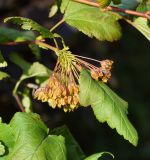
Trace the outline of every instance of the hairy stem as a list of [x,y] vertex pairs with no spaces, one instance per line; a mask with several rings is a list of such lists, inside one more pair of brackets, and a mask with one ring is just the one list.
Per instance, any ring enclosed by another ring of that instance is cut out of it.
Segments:
[[[133,10],[119,8],[111,6],[106,7],[106,10],[120,12],[136,16],[143,17],[149,19],[150,19],[150,15],[149,12],[143,12],[145,13],[135,11]],[[98,3],[87,0],[73,0],[73,1],[85,4],[96,7],[100,7],[100,5]]]

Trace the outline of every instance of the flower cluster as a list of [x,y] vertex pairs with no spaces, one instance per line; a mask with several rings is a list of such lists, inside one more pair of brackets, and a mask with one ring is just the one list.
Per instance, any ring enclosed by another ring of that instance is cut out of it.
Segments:
[[[79,88],[78,81],[80,74],[80,73],[83,68],[89,70],[91,73],[92,78],[96,80],[101,80],[106,83],[111,76],[111,72],[113,61],[108,60],[100,61],[76,55],[74,55],[69,51],[66,49],[62,49],[64,50],[61,50],[57,53],[58,57],[56,65],[52,74],[49,79],[49,81],[45,87],[41,87],[36,90],[34,94],[34,97],[43,102],[48,102],[51,107],[54,108],[59,107],[57,108],[62,108],[65,112],[69,112],[72,111],[80,106],[79,99]],[[97,62],[102,66],[98,67],[97,67],[88,62],[84,61],[83,59],[93,60]]]
[[102,79],[102,80],[105,84],[111,76],[111,72],[113,61],[109,60],[103,60],[105,61],[100,61],[101,67],[97,68],[91,69],[91,75],[93,79],[97,80]]
[[50,78],[48,83],[45,87],[37,89],[34,95],[34,97],[43,102],[48,102],[52,108],[56,108],[56,105],[59,108],[63,108],[63,109],[65,112],[70,111],[68,112],[72,111],[79,106],[79,89],[77,85],[73,82],[69,83],[67,86],[60,81],[59,80],[55,74],[53,74]]

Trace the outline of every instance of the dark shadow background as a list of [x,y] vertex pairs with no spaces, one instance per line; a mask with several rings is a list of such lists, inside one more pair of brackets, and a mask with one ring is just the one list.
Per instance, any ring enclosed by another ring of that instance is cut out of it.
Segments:
[[[66,42],[70,47],[73,52],[85,56],[101,60],[106,59],[113,59],[114,61],[113,75],[109,85],[113,89],[122,97],[129,102],[129,118],[137,130],[139,135],[139,143],[137,147],[134,147],[115,132],[116,131],[111,129],[105,124],[100,124],[95,118],[90,107],[86,108],[81,108],[72,113],[66,114],[60,110],[52,110],[47,104],[34,101],[34,111],[40,114],[47,125],[52,128],[65,124],[67,125],[82,148],[87,155],[97,152],[104,151],[111,151],[115,156],[116,160],[150,160],[150,48],[149,41],[140,33],[135,29],[124,22],[121,22],[123,33],[122,39],[114,43],[104,42],[100,42],[94,39],[91,39],[70,27],[65,24],[59,27],[56,31],[64,37]],[[1,26],[5,26],[2,22],[4,17],[11,16],[23,16],[31,18],[49,28],[55,24],[61,17],[59,14],[53,18],[49,20],[48,15],[51,1],[47,0],[0,0],[0,16]],[[3,119],[4,122],[9,122],[15,112],[19,111],[16,103],[12,96],[11,92],[14,86],[10,81],[0,81],[0,115]],[[11,51],[14,50],[21,54],[27,60],[31,62],[36,61],[27,46],[18,46],[8,47],[0,45],[0,49],[5,55],[6,60],[8,61],[9,65],[5,70],[17,80],[21,74],[21,70],[11,63],[8,56]],[[53,67],[56,61],[56,57],[50,52],[45,52],[41,51],[42,57],[39,61],[49,67]]]

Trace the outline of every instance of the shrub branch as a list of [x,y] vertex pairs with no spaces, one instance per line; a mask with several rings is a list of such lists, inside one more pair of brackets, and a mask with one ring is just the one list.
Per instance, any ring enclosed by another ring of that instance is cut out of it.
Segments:
[[[109,6],[105,8],[107,9],[106,10],[112,11],[125,13],[131,15],[137,16],[149,19],[150,21],[150,12],[146,12],[142,13],[144,12],[138,12],[133,10],[118,8],[113,6]],[[73,1],[85,4],[96,7],[100,7],[100,5],[98,3],[87,0],[73,0]]]

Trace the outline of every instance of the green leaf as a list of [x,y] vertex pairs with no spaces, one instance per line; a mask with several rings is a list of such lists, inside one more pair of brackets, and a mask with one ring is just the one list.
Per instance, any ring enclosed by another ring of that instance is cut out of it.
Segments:
[[[14,42],[18,42],[31,41],[35,41],[36,39],[36,37],[33,31],[20,31],[13,29],[4,27],[0,27],[0,41],[1,43]],[[37,59],[40,57],[40,50],[38,46],[39,45],[33,44],[29,44],[29,47],[34,55],[35,55]]]
[[99,160],[99,158],[100,158],[105,154],[111,155],[114,159],[114,157],[111,153],[107,152],[100,152],[102,153],[97,153],[90,156],[84,159],[85,160]]
[[122,1],[123,0],[112,0],[114,4],[120,4]]
[[32,112],[32,101],[30,97],[30,89],[28,88],[24,88],[24,92],[22,94],[22,103],[25,109],[25,112],[28,113]]
[[4,59],[0,50],[0,68],[8,66],[7,65],[7,63]]
[[30,113],[28,112],[32,112],[31,111],[32,102],[29,96],[25,95],[24,94],[22,101],[22,103],[25,109],[25,112]]
[[[80,31],[89,36],[90,37],[95,37],[99,40],[106,40],[111,41],[118,40],[121,36],[121,30],[118,20],[122,18],[116,13],[115,13],[108,11],[104,11],[96,7],[88,6],[90,5],[81,4],[76,2],[63,0],[61,8],[65,8],[65,12],[64,17],[65,21],[70,25],[76,28]],[[67,8],[64,7],[64,5],[65,7],[67,2]],[[63,14],[64,13],[64,9],[62,9]],[[64,4],[65,2],[65,6]]]
[[17,42],[21,42],[29,40],[35,40],[35,36],[33,32],[31,31],[20,31],[13,29],[4,27],[0,27],[0,42],[3,43],[13,41]]
[[119,8],[128,9],[134,10],[137,6],[139,4],[139,0],[121,0],[121,3],[118,5],[112,5],[117,7]]
[[7,73],[0,71],[0,80],[3,80],[4,78],[8,78],[9,76]]
[[[150,21],[145,18],[139,17],[135,17],[133,22],[129,21],[126,22],[128,22],[132,25],[138,30],[150,41]],[[141,12],[145,12],[150,10],[150,1],[146,1],[146,0],[144,1],[138,5],[137,9],[136,10],[136,11]]]
[[138,17],[140,18],[137,18],[133,21],[135,22],[129,22],[138,30],[150,41],[150,28],[148,24],[148,22],[146,18]]
[[16,113],[9,125],[5,125],[10,128],[9,132],[5,132],[8,131],[8,130],[4,128],[1,130],[0,135],[3,143],[6,138],[5,134],[3,134],[3,138],[1,135],[3,133],[9,133],[9,134],[13,132],[13,136],[6,137],[10,140],[13,140],[13,148],[9,151],[7,156],[7,160],[26,160],[24,159],[33,160],[38,160],[36,159],[43,160],[66,160],[66,151],[64,138],[61,136],[52,135],[48,135],[48,129],[37,114],[30,113]]
[[30,44],[28,45],[30,49],[35,56],[38,61],[41,57],[40,48],[38,45],[34,44]]
[[99,4],[100,8],[105,8],[110,5],[111,1],[112,0],[97,0],[95,1]]
[[5,19],[4,22],[8,22],[10,21],[16,24],[21,25],[21,28],[27,30],[33,30],[39,32],[43,37],[44,38],[53,38],[53,34],[47,29],[43,27],[34,21],[30,19],[22,17],[9,17]]
[[56,4],[52,5],[52,7],[50,9],[49,16],[48,17],[50,18],[54,16],[55,16],[56,12],[57,14],[58,8],[57,4]]
[[80,104],[83,106],[87,106],[91,105],[92,108],[95,115],[99,122],[107,122],[109,126],[113,129],[115,128],[120,135],[121,135],[127,140],[131,143],[136,146],[138,141],[138,136],[136,131],[128,119],[127,114],[127,110],[128,104],[116,94],[107,86],[104,83],[93,80],[90,75],[85,69],[81,73],[79,83],[80,81]]
[[13,52],[9,54],[10,60],[15,64],[20,67],[23,71],[26,71],[30,68],[31,64],[23,59],[21,56],[22,55],[17,54],[19,53]]
[[28,79],[34,77],[47,77],[47,78],[49,77],[51,72],[50,71],[48,68],[38,62],[33,63],[25,72],[24,70],[24,72],[20,78],[18,82],[17,82],[13,92],[15,94],[20,84],[23,80]]
[[3,156],[5,153],[5,147],[0,141],[0,156]]
[[8,125],[4,123],[0,123],[0,141],[4,147],[5,151],[4,155],[1,157],[0,156],[0,160],[5,160],[5,159],[12,149],[14,145],[14,136],[12,128]]
[[67,8],[69,3],[70,3],[70,0],[61,0],[61,6],[60,7],[61,13],[64,13],[66,9]]
[[68,126],[62,126],[57,128],[56,128],[50,132],[52,133],[50,134],[62,135],[64,138],[65,136],[65,140],[67,149],[67,159],[70,160],[83,160],[85,157],[85,155],[79,145],[74,138],[67,127]]
[[136,9],[137,12],[143,12],[150,11],[150,1],[148,0],[143,0],[138,6]]

